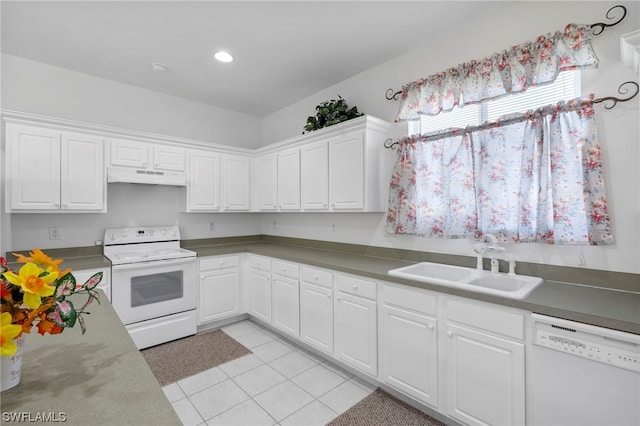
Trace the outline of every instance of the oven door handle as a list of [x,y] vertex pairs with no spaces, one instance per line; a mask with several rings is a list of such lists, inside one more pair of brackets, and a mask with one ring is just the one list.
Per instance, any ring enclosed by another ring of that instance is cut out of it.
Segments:
[[186,258],[169,259],[161,260],[157,260],[145,262],[139,262],[126,264],[116,265],[112,265],[112,269],[120,271],[123,270],[129,270],[144,269],[155,266],[176,265],[186,264],[191,263],[196,261],[196,257],[190,257]]

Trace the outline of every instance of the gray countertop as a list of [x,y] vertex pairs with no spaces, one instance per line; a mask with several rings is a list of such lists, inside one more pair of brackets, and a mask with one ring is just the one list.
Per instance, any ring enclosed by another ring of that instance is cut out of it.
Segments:
[[64,413],[67,425],[181,425],[180,421],[150,369],[103,293],[101,291],[101,304],[93,303],[88,310],[92,314],[85,317],[87,332],[82,336],[79,325],[58,335],[39,335],[36,328],[26,337],[20,385],[1,393],[1,413],[26,412],[34,416],[40,413]]
[[474,299],[599,326],[640,334],[640,293],[615,290],[555,281],[546,281],[523,300],[510,299],[394,277],[388,275],[389,270],[409,265],[415,262],[306,247],[277,244],[266,242],[248,242],[246,243],[203,246],[188,246],[190,250],[196,251],[200,257],[245,252],[269,256],[372,278]]

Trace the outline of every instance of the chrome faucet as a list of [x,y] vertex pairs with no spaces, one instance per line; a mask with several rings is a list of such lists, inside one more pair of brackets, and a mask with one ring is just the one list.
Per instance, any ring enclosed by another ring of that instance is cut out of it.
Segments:
[[[476,269],[482,271],[483,269],[483,259],[487,252],[491,252],[491,272],[499,272],[499,264],[496,255],[499,252],[505,251],[505,248],[497,245],[498,241],[494,235],[490,234],[484,234],[479,241],[474,247],[474,251],[477,255],[477,262]],[[515,261],[510,261],[510,273],[511,271],[511,262],[513,262],[513,268],[515,271]]]

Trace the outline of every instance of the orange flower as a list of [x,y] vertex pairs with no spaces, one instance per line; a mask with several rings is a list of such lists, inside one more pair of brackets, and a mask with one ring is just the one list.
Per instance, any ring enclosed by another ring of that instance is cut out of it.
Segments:
[[63,272],[60,271],[59,266],[63,261],[62,259],[53,260],[50,256],[46,255],[43,251],[37,248],[29,252],[30,257],[25,256],[21,254],[15,253],[11,253],[16,257],[16,261],[20,263],[26,263],[31,262],[44,269],[48,272],[58,272],[58,276],[61,277],[65,275],[71,271],[69,267]]

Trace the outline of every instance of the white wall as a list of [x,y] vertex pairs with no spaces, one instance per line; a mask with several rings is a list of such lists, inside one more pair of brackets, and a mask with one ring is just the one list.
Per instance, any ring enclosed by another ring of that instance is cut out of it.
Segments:
[[11,55],[2,54],[2,84],[1,107],[5,109],[119,128],[201,141],[248,148],[255,148],[261,145],[261,118],[158,92],[93,76]]
[[[568,22],[589,23],[605,21],[605,13],[618,2],[503,2],[501,12],[492,11],[471,22],[462,22],[436,40],[425,40],[425,47],[386,63],[324,90],[266,117],[263,123],[263,142],[267,144],[300,134],[308,115],[312,115],[316,105],[339,94],[361,111],[389,121],[393,120],[398,103],[386,100],[384,95],[388,87],[398,91],[406,83],[472,59],[480,58],[519,43],[535,39],[538,35],[562,29]],[[507,249],[524,261],[578,267],[583,256],[586,268],[640,273],[640,160],[639,101],[635,100],[606,111],[602,105],[596,106],[600,141],[604,155],[605,179],[616,242],[614,246],[602,247],[552,246],[544,244],[522,244],[511,246]],[[306,238],[445,253],[472,255],[472,242],[384,235],[384,214],[281,214],[264,216],[262,228],[265,234]],[[638,76],[620,63],[619,36],[640,27],[639,3],[625,2],[629,14],[620,25],[607,29],[593,40],[593,46],[600,60],[599,69],[584,70],[582,82],[583,94],[594,92],[598,96],[614,96],[620,83],[629,80],[638,81]],[[404,131],[404,125],[395,124],[395,131]],[[396,24],[401,25],[401,17],[396,17]],[[336,233],[332,233],[332,224],[336,224]]]

